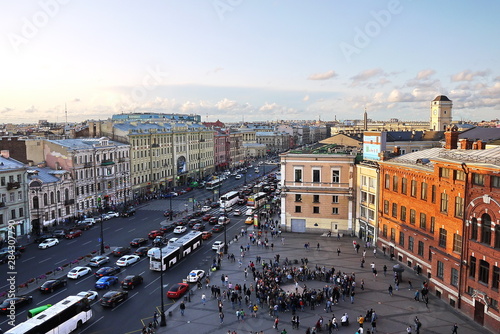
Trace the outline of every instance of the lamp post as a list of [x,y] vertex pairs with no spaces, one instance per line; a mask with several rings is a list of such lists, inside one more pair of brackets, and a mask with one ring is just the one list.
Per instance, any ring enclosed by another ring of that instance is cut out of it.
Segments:
[[160,274],[161,294],[161,308],[160,325],[161,327],[165,327],[166,325],[166,319],[164,307],[164,300],[163,273],[163,265],[164,267],[162,252],[162,248],[160,247],[161,272]]
[[105,250],[104,246],[103,233],[103,221],[101,218],[100,227],[100,255],[104,255]]
[[224,254],[227,254],[228,252],[227,238],[226,225],[226,217],[225,202],[224,204],[223,211],[224,223],[223,228],[224,226]]
[[170,213],[169,218],[170,216],[170,221],[174,220],[173,219],[172,203],[172,198],[173,196],[170,192],[169,196],[170,195],[169,199],[170,205]]

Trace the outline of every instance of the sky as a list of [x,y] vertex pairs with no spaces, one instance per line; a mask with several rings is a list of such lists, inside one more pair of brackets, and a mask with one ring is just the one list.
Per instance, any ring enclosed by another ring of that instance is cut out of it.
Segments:
[[146,112],[198,114],[207,122],[271,121],[288,120],[320,120],[324,121],[362,119],[365,108],[370,119],[376,120],[429,121],[430,103],[437,95],[445,95],[453,101],[453,120],[476,121],[498,119],[500,115],[500,42],[499,1],[361,0],[357,1],[307,0],[106,0],[26,0],[20,1],[0,0],[0,123],[34,123],[41,119],[56,122],[79,122],[89,119],[106,119],[117,113]]

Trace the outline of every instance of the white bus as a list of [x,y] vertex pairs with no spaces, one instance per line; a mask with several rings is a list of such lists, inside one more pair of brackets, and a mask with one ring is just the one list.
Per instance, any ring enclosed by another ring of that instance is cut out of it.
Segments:
[[208,190],[216,189],[220,187],[222,184],[223,180],[218,178],[217,179],[211,180],[207,182],[205,188]]
[[154,248],[147,252],[150,259],[150,270],[157,271],[164,271],[173,266],[183,258],[201,246],[202,242],[202,232],[191,231],[191,232],[179,238],[173,243],[160,249],[158,248]]
[[232,191],[225,194],[220,197],[220,208],[223,209],[227,209],[231,207],[236,204],[237,204],[239,197],[239,193],[235,191]]
[[68,334],[81,327],[92,318],[92,312],[89,301],[86,297],[74,296],[68,296],[66,298],[34,316],[26,321],[6,331],[6,334]]
[[248,198],[247,204],[247,208],[249,209],[256,210],[263,206],[267,201],[268,194],[264,192],[260,192],[258,193],[253,195]]

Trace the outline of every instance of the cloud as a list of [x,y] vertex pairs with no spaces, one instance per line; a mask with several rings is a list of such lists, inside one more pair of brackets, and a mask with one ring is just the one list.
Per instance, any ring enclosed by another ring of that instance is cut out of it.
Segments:
[[217,67],[213,69],[208,71],[207,72],[206,74],[208,75],[217,73],[218,72],[222,71],[225,69],[222,67]]
[[33,106],[31,106],[31,108],[25,110],[26,113],[35,113],[39,111]]
[[220,110],[228,110],[233,109],[238,105],[236,101],[233,101],[226,98],[222,99],[224,100],[218,101],[215,105],[216,108]]
[[470,81],[474,80],[475,77],[483,77],[487,76],[490,72],[489,70],[481,71],[477,71],[473,72],[469,70],[465,70],[463,71],[458,73],[454,75],[452,75],[451,80],[452,82],[465,81]]
[[389,103],[390,102],[410,102],[415,100],[413,95],[409,93],[405,93],[399,90],[395,89],[393,90],[392,90],[387,99]]
[[77,103],[82,101],[78,98],[73,99],[71,102],[74,102]]
[[331,70],[323,73],[317,73],[313,74],[308,77],[308,80],[327,80],[337,76],[338,75],[335,71]]
[[306,102],[309,101],[310,98],[309,95],[307,95],[303,97],[302,101]]
[[417,80],[424,80],[429,79],[432,75],[436,73],[436,71],[431,69],[427,69],[419,72],[418,73],[416,77]]
[[379,76],[386,75],[384,71],[383,70],[379,68],[374,68],[376,69],[372,69],[366,70],[350,78],[352,81],[351,86],[355,86],[360,84],[373,78]]
[[9,112],[13,111],[13,109],[8,107],[4,107],[3,110],[0,111],[0,113],[5,114],[5,113],[9,113]]

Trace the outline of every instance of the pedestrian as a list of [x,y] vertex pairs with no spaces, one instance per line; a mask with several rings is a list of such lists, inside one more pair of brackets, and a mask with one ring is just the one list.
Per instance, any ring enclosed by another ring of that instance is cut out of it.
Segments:
[[278,330],[279,322],[279,317],[276,317],[274,321],[274,323],[273,328],[275,328],[278,332],[279,328]]
[[377,257],[376,254],[377,253],[377,249],[375,248],[374,248],[373,252],[375,259]]
[[412,333],[412,329],[411,325],[408,325],[407,329],[406,327],[406,332],[410,334]]
[[185,309],[186,307],[184,303],[184,301],[182,301],[179,308],[180,308],[181,315],[184,316]]
[[206,295],[204,294],[202,294],[201,299],[204,306],[206,303]]
[[388,266],[384,265],[383,270],[384,272],[384,276],[386,276],[387,272],[387,267]]
[[317,251],[321,250],[320,249],[320,243],[317,243]]
[[361,279],[361,290],[364,290],[364,279]]
[[337,253],[339,257],[341,252],[340,248],[337,248]]
[[458,327],[457,323],[455,323],[452,328],[452,334],[458,334]]
[[414,300],[419,301],[420,301],[420,293],[418,289],[416,289],[414,296]]
[[224,314],[223,312],[219,312],[220,325],[221,324],[224,322]]
[[393,289],[392,285],[389,285],[388,291],[390,296],[394,295],[393,294]]
[[409,288],[409,290],[413,289],[411,280],[408,280]]
[[419,317],[415,317],[414,322],[415,326],[415,330],[416,334],[419,334],[420,333],[421,323],[418,318]]
[[158,315],[157,311],[155,311],[153,317],[153,323],[156,328],[159,324],[158,319]]

